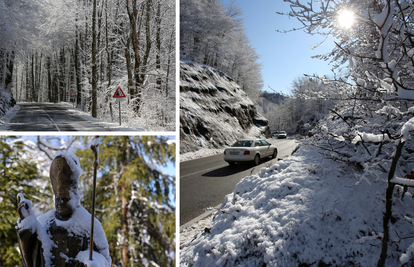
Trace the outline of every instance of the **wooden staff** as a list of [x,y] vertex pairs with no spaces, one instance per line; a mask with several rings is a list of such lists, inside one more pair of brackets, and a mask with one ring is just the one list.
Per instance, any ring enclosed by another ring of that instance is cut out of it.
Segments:
[[96,189],[96,185],[97,169],[99,162],[99,136],[96,136],[94,140],[92,141],[90,149],[94,152],[95,158],[94,163],[93,184],[92,208],[91,221],[91,226],[90,243],[90,247],[89,260],[92,261],[93,247],[94,227],[95,209]]

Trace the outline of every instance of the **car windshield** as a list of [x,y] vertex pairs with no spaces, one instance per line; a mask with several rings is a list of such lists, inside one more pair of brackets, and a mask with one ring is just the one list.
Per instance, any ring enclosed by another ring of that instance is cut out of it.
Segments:
[[286,132],[282,131],[280,132],[278,133],[280,134],[286,134]]
[[236,141],[232,146],[233,147],[251,147],[251,146],[253,142],[252,140],[238,140],[240,141]]

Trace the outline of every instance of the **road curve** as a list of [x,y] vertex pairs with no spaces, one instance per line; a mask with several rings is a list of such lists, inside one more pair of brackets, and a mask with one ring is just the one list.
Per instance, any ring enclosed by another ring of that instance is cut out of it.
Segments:
[[238,164],[231,168],[223,159],[223,155],[217,155],[194,160],[186,161],[180,163],[180,226],[205,212],[205,209],[219,205],[223,201],[225,196],[233,191],[236,184],[243,178],[249,175],[258,173],[262,167],[268,166],[285,157],[290,155],[298,143],[290,139],[277,140],[277,139],[267,140],[278,148],[278,154],[277,159],[265,160],[258,167],[251,164]]
[[104,127],[97,122],[88,121],[81,117],[74,115],[74,112],[69,109],[62,106],[51,103],[18,103],[20,110],[11,119],[9,123],[9,131],[108,131],[108,127]]

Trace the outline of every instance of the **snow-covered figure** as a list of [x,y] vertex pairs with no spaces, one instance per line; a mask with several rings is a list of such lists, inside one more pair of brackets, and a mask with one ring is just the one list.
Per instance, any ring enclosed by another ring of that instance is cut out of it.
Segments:
[[31,208],[32,206],[31,201],[25,199],[22,194],[18,194],[18,212],[19,216],[17,230],[22,258],[22,266],[50,267],[53,266],[58,267],[111,266],[111,258],[109,255],[108,243],[101,225],[99,221],[95,218],[94,225],[94,235],[93,260],[89,262],[89,251],[91,224],[91,214],[80,205],[80,195],[78,189],[78,183],[81,171],[78,159],[73,153],[59,153],[52,162],[50,169],[50,177],[55,197],[55,209],[41,215],[36,218]]

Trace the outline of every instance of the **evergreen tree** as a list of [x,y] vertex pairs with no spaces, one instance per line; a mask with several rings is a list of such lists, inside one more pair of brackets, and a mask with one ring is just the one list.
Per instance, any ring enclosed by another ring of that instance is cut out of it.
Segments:
[[[133,137],[127,136],[106,136],[101,143],[99,156],[100,158],[97,188],[96,208],[97,212],[96,216],[101,222],[111,249],[110,253],[114,264],[125,266],[145,266],[149,263],[155,263],[160,266],[175,266],[175,194],[175,177],[167,175],[159,170],[159,166],[165,166],[169,163],[175,164],[175,146],[169,143],[168,138],[152,136]],[[93,155],[91,150],[81,150],[76,152],[81,162],[83,173],[80,183],[83,190],[83,205],[87,210],[91,210],[92,192]],[[87,144],[91,139],[84,139]]]
[[37,196],[41,198],[45,198],[45,187],[41,188],[36,180],[40,179],[38,172],[37,164],[32,156],[27,153],[24,143],[15,137],[9,136],[0,136],[0,226],[0,266],[16,266],[21,264],[21,259],[18,247],[18,241],[15,227],[18,216],[17,211],[17,194],[22,193],[29,198],[32,196]]

